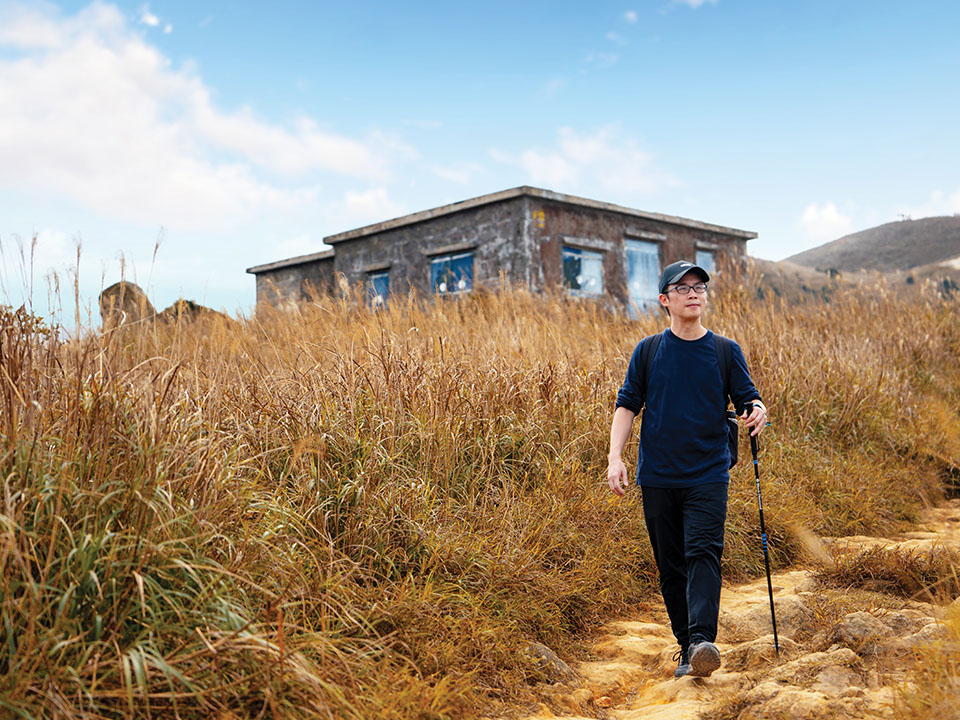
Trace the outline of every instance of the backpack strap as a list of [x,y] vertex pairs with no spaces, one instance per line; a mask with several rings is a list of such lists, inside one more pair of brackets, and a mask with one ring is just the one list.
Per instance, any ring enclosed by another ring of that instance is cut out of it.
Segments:
[[652,373],[653,362],[658,348],[662,338],[662,333],[658,333],[648,337],[641,345],[640,352],[641,367],[643,368],[643,380],[642,384],[644,391],[644,403],[646,400],[649,379]]
[[[714,338],[723,386],[723,393],[725,400],[731,401],[730,392],[729,372],[733,362],[732,341],[724,336],[714,333]],[[740,414],[743,408],[736,408],[738,414]]]

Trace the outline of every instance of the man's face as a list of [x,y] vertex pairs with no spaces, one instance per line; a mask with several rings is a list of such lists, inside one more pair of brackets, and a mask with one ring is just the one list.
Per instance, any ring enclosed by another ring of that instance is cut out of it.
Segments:
[[704,284],[699,274],[695,272],[688,272],[678,282],[668,286],[667,291],[659,296],[660,303],[669,310],[671,317],[692,320],[701,317],[707,302],[707,293],[698,293],[692,289],[685,295],[676,291],[677,287],[683,285],[691,287]]

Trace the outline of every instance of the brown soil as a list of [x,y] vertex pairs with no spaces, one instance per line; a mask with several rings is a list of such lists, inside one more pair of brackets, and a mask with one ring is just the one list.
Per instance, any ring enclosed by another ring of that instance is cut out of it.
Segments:
[[[877,594],[860,606],[857,601],[858,590],[826,590],[813,578],[814,570],[803,569],[777,573],[772,577],[781,650],[778,658],[774,650],[766,579],[723,589],[718,639],[723,665],[708,678],[673,678],[675,643],[662,610],[642,617],[609,623],[593,644],[593,659],[574,666],[581,681],[542,688],[545,701],[527,720],[557,717],[645,720],[788,718],[877,718],[890,716],[898,686],[902,685],[917,648],[944,636],[944,605]],[[938,548],[960,550],[960,499],[926,511],[918,528],[898,538],[851,537],[821,540],[835,555],[879,547],[910,553]]]

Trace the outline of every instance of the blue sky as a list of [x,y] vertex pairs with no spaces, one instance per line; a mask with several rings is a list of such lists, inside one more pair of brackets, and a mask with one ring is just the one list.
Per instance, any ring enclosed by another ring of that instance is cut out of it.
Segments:
[[[889,2],[716,0],[569,3],[203,2],[0,2],[0,302],[19,304],[26,294],[45,313],[52,268],[69,308],[79,241],[79,290],[85,303],[94,306],[98,291],[124,274],[146,288],[159,308],[182,296],[231,312],[248,311],[256,298],[250,266],[321,249],[324,235],[521,184],[757,231],[750,254],[776,260],[856,230],[899,218],[960,213],[960,43],[956,42],[960,4],[950,1]],[[28,252],[35,236],[34,269],[22,269],[19,246]]]

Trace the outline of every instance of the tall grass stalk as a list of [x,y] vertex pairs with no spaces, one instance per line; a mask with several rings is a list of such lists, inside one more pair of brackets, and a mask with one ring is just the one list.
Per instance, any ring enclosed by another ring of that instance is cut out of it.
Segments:
[[[665,324],[656,314],[632,321],[588,302],[505,289],[435,304],[402,297],[376,313],[357,298],[320,298],[291,312],[267,311],[237,322],[219,319],[82,332],[66,342],[24,311],[4,310],[0,322],[0,564],[0,706],[23,717],[222,717],[440,718],[468,715],[493,699],[514,699],[541,675],[524,660],[523,648],[535,639],[570,654],[582,632],[655,598],[655,574],[636,491],[618,501],[605,489],[604,470],[613,401],[635,342]],[[960,460],[960,336],[955,303],[924,290],[906,298],[882,286],[860,288],[821,306],[755,301],[749,277],[713,296],[707,326],[740,340],[773,418],[764,443],[765,502],[774,563],[781,568],[800,556],[789,528],[798,523],[824,534],[887,532],[912,518],[922,503],[936,501]],[[731,486],[725,574],[733,580],[762,573],[749,468],[737,467]]]

